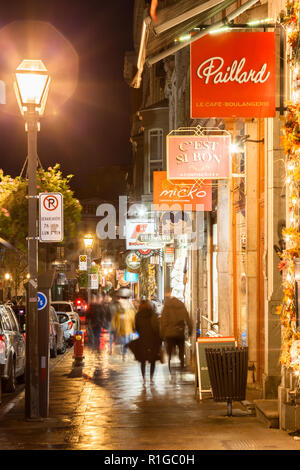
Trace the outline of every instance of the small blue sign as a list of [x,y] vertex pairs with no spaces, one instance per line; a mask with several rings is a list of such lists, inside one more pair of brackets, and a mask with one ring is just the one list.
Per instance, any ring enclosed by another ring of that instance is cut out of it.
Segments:
[[40,292],[38,292],[38,310],[41,310],[45,308],[47,304],[47,297],[44,293]]
[[138,275],[137,273],[133,273],[126,270],[125,271],[125,281],[132,283],[134,283],[138,282]]

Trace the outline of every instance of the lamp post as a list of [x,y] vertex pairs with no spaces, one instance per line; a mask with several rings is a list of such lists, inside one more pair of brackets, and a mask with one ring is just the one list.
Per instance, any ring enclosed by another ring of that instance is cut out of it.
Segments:
[[37,150],[37,133],[39,130],[39,117],[43,114],[45,107],[49,89],[50,78],[46,68],[41,60],[25,60],[16,68],[14,86],[21,113],[25,119],[25,129],[27,133],[28,156],[27,154],[28,194],[28,269],[29,278],[27,294],[26,339],[26,368],[25,391],[25,416],[29,419],[38,419],[40,416],[39,405],[39,368],[37,290],[38,266],[37,210],[37,190],[36,175],[38,159]]
[[6,287],[6,297],[5,295],[6,300],[10,300],[11,297],[10,292],[10,286],[11,288],[10,284],[11,278],[12,280],[10,273],[5,273],[4,278],[6,282],[5,281]]
[[87,264],[88,284],[88,305],[90,305],[91,295],[91,284],[90,275],[91,261],[91,257],[94,241],[94,239],[92,235],[91,234],[87,234],[84,238],[84,244],[86,249],[87,257]]

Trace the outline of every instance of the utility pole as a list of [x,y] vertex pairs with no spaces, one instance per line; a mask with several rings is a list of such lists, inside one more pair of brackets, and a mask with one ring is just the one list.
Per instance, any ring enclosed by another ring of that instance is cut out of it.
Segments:
[[38,114],[34,104],[28,106],[25,115],[27,133],[28,151],[28,252],[28,264],[29,278],[27,294],[26,336],[26,364],[25,395],[25,416],[29,419],[36,419],[40,417],[39,408],[39,362],[38,339],[38,321],[37,298],[38,257],[37,220],[37,188],[36,175],[38,159],[37,150]]

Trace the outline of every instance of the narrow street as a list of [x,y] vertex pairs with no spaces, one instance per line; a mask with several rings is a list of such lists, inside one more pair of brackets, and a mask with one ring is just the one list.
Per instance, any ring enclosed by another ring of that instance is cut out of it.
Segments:
[[174,357],[174,373],[171,380],[166,364],[158,364],[154,384],[150,386],[149,381],[143,386],[138,363],[130,357],[124,363],[116,345],[113,355],[109,355],[104,344],[98,359],[86,346],[85,351],[85,362],[83,368],[73,368],[73,348],[52,363],[50,389],[50,417],[40,422],[29,422],[24,420],[24,391],[10,404],[0,407],[0,449],[31,450],[154,450],[300,450],[300,442],[295,440],[285,432],[275,429],[268,429],[253,416],[249,416],[244,408],[238,402],[233,405],[233,418],[226,417],[226,403],[215,403],[209,397],[201,403],[194,398],[194,385],[193,374],[188,372],[180,373]]

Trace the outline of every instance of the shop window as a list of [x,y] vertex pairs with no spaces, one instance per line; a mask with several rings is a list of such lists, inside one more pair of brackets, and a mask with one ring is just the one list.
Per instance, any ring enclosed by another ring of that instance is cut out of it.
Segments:
[[148,180],[149,184],[148,188],[148,192],[153,193],[153,171],[162,171],[163,167],[163,129],[153,129],[149,131],[149,144],[148,167],[148,173],[149,177]]

